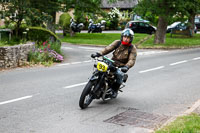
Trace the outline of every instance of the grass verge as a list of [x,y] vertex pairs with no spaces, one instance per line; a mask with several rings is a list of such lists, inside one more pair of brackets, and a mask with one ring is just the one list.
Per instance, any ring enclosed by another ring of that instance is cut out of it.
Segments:
[[185,116],[179,117],[173,122],[159,130],[155,131],[155,133],[200,133],[200,115],[193,113],[192,114]]
[[[94,33],[90,34],[84,33],[77,33],[75,36],[71,37],[68,35],[61,39],[62,42],[66,42],[74,44],[81,44],[98,45],[109,45],[111,43],[115,40],[120,40],[121,36],[121,34],[119,33]],[[148,36],[147,34],[135,34],[134,38],[133,43],[137,43],[141,40]]]
[[166,43],[164,44],[155,44],[153,43],[154,39],[154,34],[151,38],[140,45],[139,46],[138,48],[164,48],[168,49],[173,48],[184,48],[199,47],[200,45],[200,34],[195,34],[194,37],[189,37],[177,35],[173,35],[173,37],[170,37],[170,34],[166,34]]

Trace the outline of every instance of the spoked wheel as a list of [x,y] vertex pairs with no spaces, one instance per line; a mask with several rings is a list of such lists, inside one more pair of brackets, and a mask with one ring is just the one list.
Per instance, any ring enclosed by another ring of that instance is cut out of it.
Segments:
[[91,103],[94,98],[94,97],[91,92],[92,92],[93,88],[94,90],[95,83],[91,81],[89,81],[85,87],[82,93],[79,101],[79,105],[81,109],[83,109],[87,108],[90,103]]

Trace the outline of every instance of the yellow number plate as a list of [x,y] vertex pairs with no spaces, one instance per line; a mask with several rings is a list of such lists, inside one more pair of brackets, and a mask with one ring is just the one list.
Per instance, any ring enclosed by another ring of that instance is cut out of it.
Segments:
[[106,63],[102,62],[98,62],[97,65],[97,69],[102,72],[106,72],[108,68],[108,65]]

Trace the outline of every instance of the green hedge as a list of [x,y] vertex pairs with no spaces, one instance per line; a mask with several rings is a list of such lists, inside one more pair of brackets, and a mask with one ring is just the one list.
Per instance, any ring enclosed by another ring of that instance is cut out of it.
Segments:
[[26,28],[28,40],[36,41],[37,42],[42,42],[46,41],[50,39],[50,37],[53,37],[56,42],[60,42],[61,43],[60,39],[55,35],[57,34],[55,34],[49,30],[46,29],[41,27],[30,27]]
[[70,25],[70,21],[71,17],[68,13],[64,13],[60,16],[59,23],[62,27],[65,33],[67,30],[69,33]]

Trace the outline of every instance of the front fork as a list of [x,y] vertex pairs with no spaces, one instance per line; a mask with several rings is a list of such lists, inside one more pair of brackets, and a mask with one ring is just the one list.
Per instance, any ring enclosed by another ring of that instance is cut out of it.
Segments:
[[102,90],[101,90],[104,85],[105,79],[105,74],[107,73],[97,72],[96,74],[96,71],[90,79],[90,81],[96,82],[96,84],[93,90],[93,94],[95,95],[95,98],[99,99],[101,95]]

